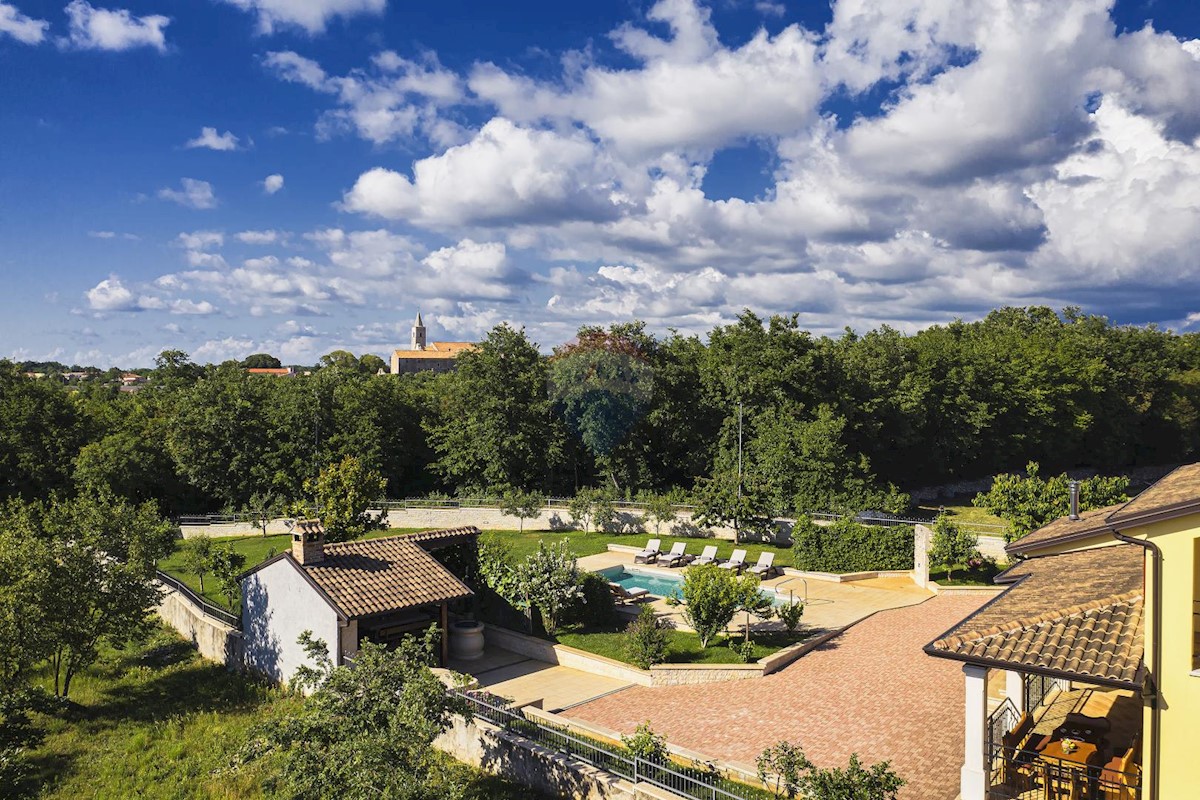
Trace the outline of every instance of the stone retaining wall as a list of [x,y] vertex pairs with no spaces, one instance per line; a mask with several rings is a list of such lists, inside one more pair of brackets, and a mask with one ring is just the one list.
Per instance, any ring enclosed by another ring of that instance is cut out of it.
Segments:
[[579,798],[583,800],[639,800],[652,797],[659,798],[664,794],[646,794],[629,782],[616,776],[562,756],[521,737],[515,736],[484,720],[465,721],[462,717],[454,716],[451,726],[434,741],[434,746],[457,760],[534,788],[553,797]]
[[201,607],[176,590],[159,584],[163,591],[160,602],[156,610],[163,620],[196,646],[202,656],[221,663],[232,669],[241,669],[243,664],[243,640],[241,631],[206,614]]

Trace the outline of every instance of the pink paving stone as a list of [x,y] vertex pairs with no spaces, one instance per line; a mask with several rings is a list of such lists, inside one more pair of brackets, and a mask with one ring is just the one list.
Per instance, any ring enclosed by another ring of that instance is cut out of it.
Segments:
[[630,732],[645,720],[672,743],[717,759],[752,765],[760,751],[782,739],[801,744],[809,758],[822,767],[844,766],[854,751],[868,764],[887,759],[908,782],[900,796],[906,800],[953,800],[958,794],[963,751],[963,675],[959,663],[927,656],[920,648],[985,603],[987,598],[967,595],[942,595],[915,606],[879,612],[775,674],[762,679],[695,686],[630,688],[571,709],[568,715],[621,732]]

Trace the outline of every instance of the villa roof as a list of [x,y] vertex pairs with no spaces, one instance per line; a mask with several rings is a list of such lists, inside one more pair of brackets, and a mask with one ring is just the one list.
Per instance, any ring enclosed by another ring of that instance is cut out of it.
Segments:
[[[348,617],[359,617],[440,603],[472,596],[473,592],[423,548],[415,536],[396,536],[376,539],[325,544],[323,560],[300,567]],[[416,535],[425,537],[432,533],[447,534],[448,530]],[[461,535],[472,529],[458,529],[454,532]]]
[[1136,686],[1143,657],[1143,551],[1137,546],[1124,544],[1032,558],[1019,563],[997,577],[997,582],[1014,582],[1010,588],[924,648],[928,654],[973,663],[1076,678],[1083,681],[1128,687]]
[[1103,533],[1123,530],[1138,524],[1200,512],[1200,462],[1176,468],[1134,498],[1124,503],[1080,513],[1078,521],[1066,517],[1059,518],[1007,545],[1005,549],[1011,553],[1022,554],[1054,544],[1062,543]]

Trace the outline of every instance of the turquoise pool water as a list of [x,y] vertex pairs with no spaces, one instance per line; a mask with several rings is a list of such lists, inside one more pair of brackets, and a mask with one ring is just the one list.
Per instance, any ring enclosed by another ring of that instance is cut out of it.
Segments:
[[[681,587],[683,580],[681,575],[667,574],[660,575],[647,572],[631,572],[621,565],[600,570],[600,574],[604,575],[606,579],[627,589],[638,587],[646,589],[653,595],[659,597],[668,597],[673,594],[682,599]],[[760,593],[767,597],[777,606],[788,602],[788,597],[769,590],[762,590]]]

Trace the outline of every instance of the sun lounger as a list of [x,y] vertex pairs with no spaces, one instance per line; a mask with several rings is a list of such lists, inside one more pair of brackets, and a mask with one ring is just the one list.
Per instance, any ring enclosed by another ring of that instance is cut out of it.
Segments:
[[645,549],[635,555],[634,563],[653,563],[661,553],[661,540],[657,539],[650,539]]
[[673,567],[685,565],[691,563],[695,556],[685,553],[686,543],[682,542],[676,542],[668,553],[659,556],[656,562],[659,566]]
[[696,566],[718,563],[716,556],[718,548],[710,545],[703,548],[702,554],[691,562],[691,565]]
[[648,597],[650,593],[648,589],[637,587],[631,587],[627,589],[619,584],[610,582],[609,586],[615,600],[619,603],[623,605],[636,602]]
[[733,550],[730,560],[722,561],[718,566],[724,569],[730,569],[735,571],[740,574],[746,567],[746,557],[747,551],[744,549]]
[[760,554],[757,563],[749,568],[749,572],[765,579],[778,572],[777,568],[773,566],[774,552],[764,552]]

